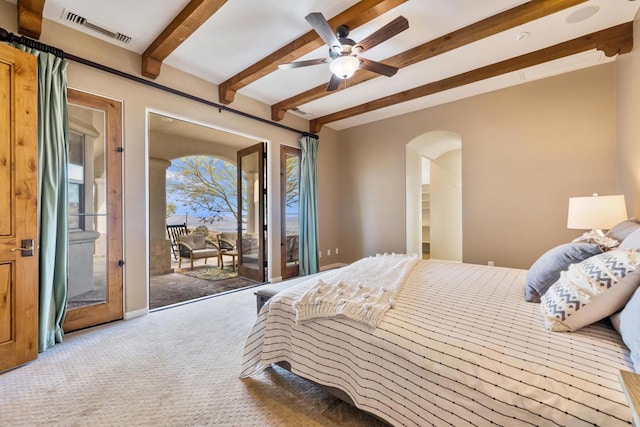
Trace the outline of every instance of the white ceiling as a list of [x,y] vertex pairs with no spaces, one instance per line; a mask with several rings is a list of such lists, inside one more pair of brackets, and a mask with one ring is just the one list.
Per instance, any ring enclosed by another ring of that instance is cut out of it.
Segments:
[[255,144],[260,141],[237,133],[208,126],[190,121],[153,112],[149,114],[149,127],[150,131],[156,132],[187,140],[199,140],[240,149]]
[[[380,77],[300,106],[309,118],[318,117],[447,77],[556,44],[586,34],[633,20],[640,3],[627,0],[591,0],[585,3],[402,69],[393,78]],[[312,29],[303,17],[312,12],[321,12],[328,19],[355,4],[357,0],[230,0],[164,61],[168,64],[217,85]],[[45,17],[141,54],[188,2],[188,0],[46,0],[44,12]],[[350,37],[358,41],[401,14],[409,20],[409,29],[364,53],[364,58],[381,60],[525,2],[520,0],[410,0],[350,33]],[[594,51],[498,77],[332,123],[327,126],[338,130],[481,93],[613,60]],[[270,105],[327,82],[330,76],[327,63],[310,67],[276,71],[238,91],[242,94]],[[66,8],[98,24],[134,38],[127,46],[61,19]],[[567,17],[591,7],[598,7],[594,16],[576,23],[566,23]],[[299,59],[321,58],[327,56],[327,48],[323,47]],[[517,41],[516,35],[527,32],[529,36]]]

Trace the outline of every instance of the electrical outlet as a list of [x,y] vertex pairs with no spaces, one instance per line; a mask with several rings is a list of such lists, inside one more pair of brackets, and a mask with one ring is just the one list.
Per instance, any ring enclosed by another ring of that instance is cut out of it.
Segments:
[[318,253],[320,259],[322,256],[322,251],[320,251]]
[[336,248],[335,250],[335,254],[338,255],[339,253],[339,248]]
[[488,261],[488,266],[494,267],[492,266],[494,266],[494,262],[492,261]]
[[330,256],[331,255],[331,251],[329,248],[327,251],[327,256]]

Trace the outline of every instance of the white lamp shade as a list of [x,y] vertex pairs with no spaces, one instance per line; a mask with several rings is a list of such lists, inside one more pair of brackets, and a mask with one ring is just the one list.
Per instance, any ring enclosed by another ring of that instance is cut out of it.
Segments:
[[599,196],[595,195],[590,197],[573,197],[569,198],[569,206],[568,213],[567,228],[572,229],[610,229],[615,225],[627,219],[627,214],[625,200],[623,195]]
[[355,72],[358,68],[360,64],[359,60],[355,56],[347,55],[343,55],[345,56],[340,56],[331,61],[329,65],[330,71],[337,76],[343,79],[347,79],[351,77]]

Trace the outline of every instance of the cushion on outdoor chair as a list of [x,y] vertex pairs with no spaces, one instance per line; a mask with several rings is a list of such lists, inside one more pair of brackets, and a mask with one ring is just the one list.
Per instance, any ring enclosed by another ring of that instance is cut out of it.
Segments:
[[195,250],[200,249],[206,249],[205,239],[203,235],[199,234],[191,234],[189,235],[180,236],[179,241],[188,245],[191,249]]
[[217,255],[217,250],[213,248],[207,248],[206,243],[205,236],[198,234],[192,234],[190,235],[181,236],[179,242],[185,244],[190,247],[187,248],[180,244],[180,255],[183,257],[190,257],[189,252],[192,252],[194,258],[212,257]]

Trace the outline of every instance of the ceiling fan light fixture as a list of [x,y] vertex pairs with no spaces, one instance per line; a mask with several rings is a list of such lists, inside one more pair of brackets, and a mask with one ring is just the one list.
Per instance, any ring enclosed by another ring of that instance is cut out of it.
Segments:
[[347,79],[351,77],[359,67],[360,63],[357,57],[349,55],[346,55],[335,58],[329,65],[329,67],[331,72],[338,77],[342,79]]

